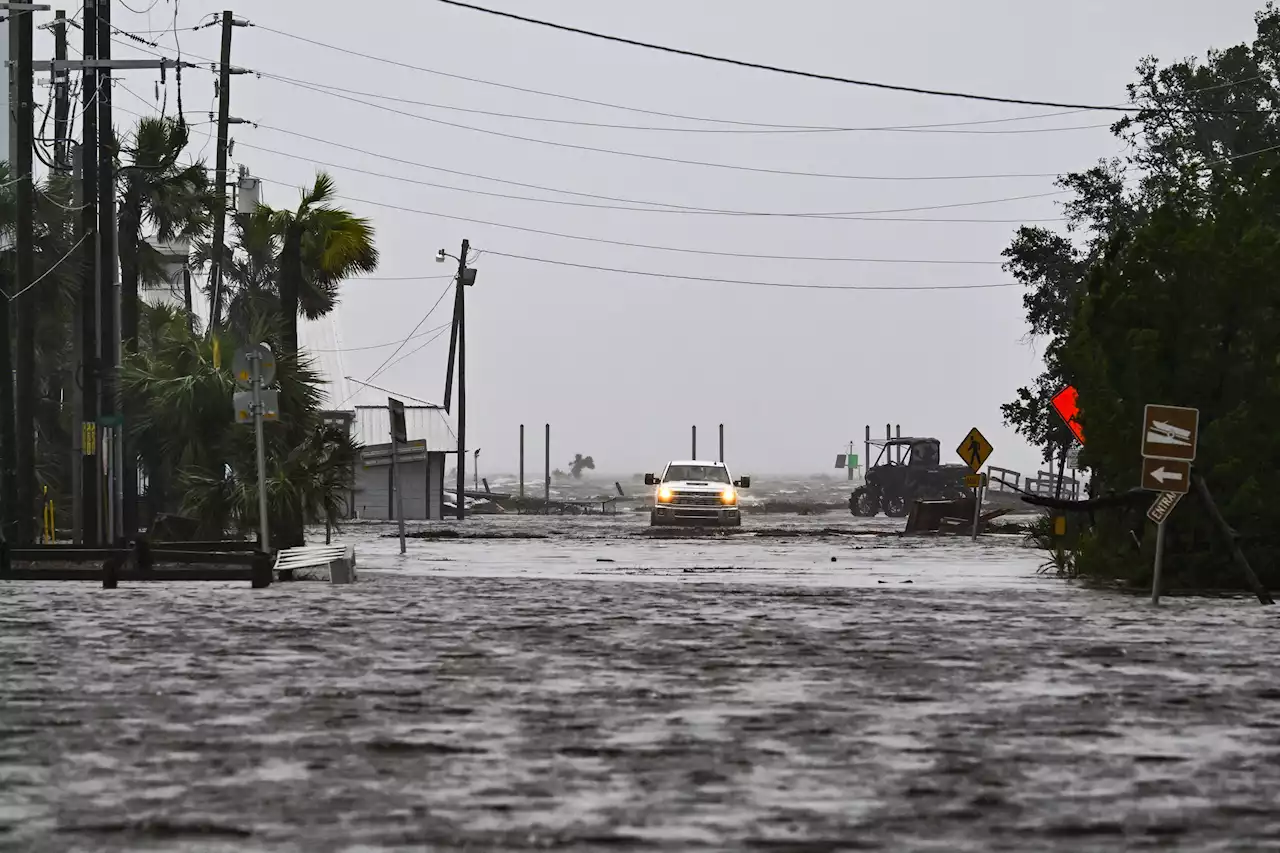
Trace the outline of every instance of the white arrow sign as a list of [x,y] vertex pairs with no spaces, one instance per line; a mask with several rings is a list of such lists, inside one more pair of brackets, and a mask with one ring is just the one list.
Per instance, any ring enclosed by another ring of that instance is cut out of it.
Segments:
[[1167,471],[1164,467],[1160,467],[1149,473],[1150,477],[1161,483],[1162,485],[1168,482],[1181,482],[1183,479],[1183,473],[1176,471]]

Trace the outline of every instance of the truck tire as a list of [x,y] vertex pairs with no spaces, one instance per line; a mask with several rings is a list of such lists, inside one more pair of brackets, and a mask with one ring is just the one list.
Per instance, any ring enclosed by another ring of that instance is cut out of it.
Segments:
[[874,517],[879,509],[877,496],[869,491],[867,487],[861,487],[853,491],[850,498],[850,506],[851,514],[857,517]]
[[905,497],[900,495],[891,496],[885,497],[882,502],[884,506],[885,515],[892,518],[899,518],[906,517],[909,512],[908,505]]

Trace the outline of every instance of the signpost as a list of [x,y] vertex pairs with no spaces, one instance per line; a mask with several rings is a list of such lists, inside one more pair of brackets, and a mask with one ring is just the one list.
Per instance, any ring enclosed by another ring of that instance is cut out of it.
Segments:
[[390,419],[392,475],[401,555],[406,554],[406,547],[401,476],[399,464],[399,446],[407,442],[407,431],[404,402],[388,396],[388,408]]
[[976,542],[978,535],[984,480],[980,472],[982,467],[990,456],[994,448],[978,428],[973,427],[955,451],[977,477],[976,483],[971,482],[972,477],[966,477],[966,486],[973,487],[975,503],[972,538]]
[[1199,409],[1147,403],[1144,409],[1141,446],[1142,463],[1141,488],[1161,492],[1146,515],[1157,527],[1156,550],[1153,573],[1152,604],[1159,604],[1166,521],[1181,497],[1189,491],[1193,461],[1196,457],[1198,442]]
[[843,453],[837,455],[835,469],[843,469],[847,470],[847,476],[849,480],[853,480],[854,471],[859,467],[859,458],[857,454],[852,451],[852,442],[848,454]]
[[260,550],[265,553],[270,551],[268,509],[265,470],[266,466],[263,421],[278,419],[278,392],[264,389],[275,380],[276,366],[273,354],[267,344],[261,343],[236,353],[233,363],[233,372],[237,385],[250,390],[234,393],[233,400],[237,423],[254,422],[255,435],[260,524]]

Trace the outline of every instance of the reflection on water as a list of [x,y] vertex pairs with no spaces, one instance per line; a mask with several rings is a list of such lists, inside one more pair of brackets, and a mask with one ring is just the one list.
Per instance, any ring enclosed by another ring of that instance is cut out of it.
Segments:
[[1280,833],[1273,792],[1280,779],[1280,693],[1262,662],[1272,635],[1272,614],[1246,601],[1170,601],[1156,612],[1145,601],[1083,590],[1033,575],[1037,559],[1014,539],[902,540],[862,521],[862,533],[651,541],[591,521],[507,520],[548,538],[412,541],[407,559],[375,529],[359,530],[363,581],[352,588],[298,583],[255,592],[237,585],[136,586],[107,593],[92,586],[0,584],[0,849],[61,851],[614,850],[986,850],[1276,849]]

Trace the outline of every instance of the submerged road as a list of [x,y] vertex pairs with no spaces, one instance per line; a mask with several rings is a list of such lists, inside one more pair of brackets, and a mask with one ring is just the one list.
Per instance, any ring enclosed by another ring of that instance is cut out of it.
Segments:
[[1040,556],[1013,537],[908,540],[884,534],[896,525],[835,519],[780,523],[752,518],[768,535],[654,540],[632,519],[487,519],[468,522],[469,538],[411,541],[405,559],[384,528],[352,528],[364,574],[354,587],[301,582],[260,591],[221,585],[133,585],[108,593],[89,585],[0,584],[0,849],[21,851],[750,850],[1018,851],[1259,850],[1280,848],[1280,690],[1269,667],[1275,615],[1249,601],[1170,599],[1157,611],[1145,599],[1095,592],[1035,574]]

